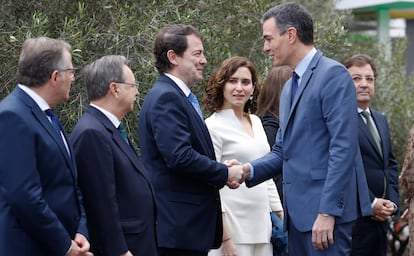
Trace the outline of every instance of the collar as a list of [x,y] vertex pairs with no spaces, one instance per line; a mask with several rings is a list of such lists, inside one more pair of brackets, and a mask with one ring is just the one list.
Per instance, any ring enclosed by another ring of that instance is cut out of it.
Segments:
[[105,115],[111,122],[115,127],[117,129],[120,124],[121,123],[115,115],[108,111],[96,105],[97,104],[90,103],[90,107],[91,106],[97,109]]
[[299,63],[295,68],[295,70],[294,70],[299,76],[300,77],[298,83],[299,84],[305,72],[308,67],[314,56],[317,52],[317,50],[313,47]]
[[365,109],[359,108],[358,106],[358,113],[361,114],[361,112],[366,111],[370,114],[371,117],[371,112],[369,107]]
[[18,84],[18,87],[28,94],[36,103],[42,111],[44,111],[51,108],[45,100],[38,94],[34,91],[28,87],[24,85],[20,84]]
[[188,97],[191,91],[187,85],[180,79],[177,77],[173,75],[168,73],[163,73],[167,76],[174,81],[181,90],[182,90],[186,97]]

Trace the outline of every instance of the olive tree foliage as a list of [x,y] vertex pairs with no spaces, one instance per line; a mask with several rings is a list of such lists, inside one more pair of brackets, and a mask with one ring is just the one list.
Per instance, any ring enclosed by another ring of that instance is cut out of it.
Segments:
[[393,41],[393,53],[388,57],[383,50],[383,46],[375,47],[379,50],[377,54],[373,53],[373,56],[377,56],[376,63],[378,76],[375,85],[375,97],[373,103],[374,107],[385,114],[389,122],[391,133],[391,138],[394,152],[396,156],[401,170],[404,158],[409,130],[414,122],[414,102],[413,98],[414,92],[414,76],[406,74],[406,56],[407,42],[404,38]]
[[[238,55],[250,58],[255,64],[262,81],[271,67],[269,59],[263,52],[263,43],[260,19],[267,9],[277,4],[288,1],[254,0],[106,0],[99,1],[91,0],[78,1],[68,0],[46,1],[42,0],[1,0],[0,11],[1,16],[0,27],[0,99],[6,96],[16,85],[15,77],[19,53],[24,40],[31,37],[44,36],[63,39],[72,45],[73,65],[80,68],[104,55],[113,54],[125,55],[130,61],[129,65],[133,71],[139,84],[140,95],[135,110],[126,117],[126,125],[136,146],[137,144],[137,134],[136,129],[140,106],[147,92],[158,76],[152,54],[152,44],[157,31],[166,24],[175,23],[192,24],[203,34],[203,42],[208,63],[205,68],[204,80],[192,89],[201,98],[207,78],[214,68],[227,57]],[[355,52],[355,42],[347,37],[345,26],[351,16],[346,12],[339,12],[334,9],[335,1],[302,0],[297,2],[303,4],[312,14],[314,19],[315,37],[315,44],[326,56],[339,60]],[[82,74],[78,73],[75,81],[72,85],[70,100],[58,106],[58,113],[66,129],[70,132],[84,111],[88,101]],[[389,90],[379,90],[380,94],[377,98],[387,106],[381,109],[392,114],[392,125],[399,125],[400,120],[412,114],[401,105],[402,99],[395,102],[391,99],[396,93],[392,89],[396,83],[404,78],[402,72],[397,72],[385,83]],[[409,83],[402,83],[398,90],[406,90]],[[399,93],[400,98],[408,97],[406,93]],[[372,49],[373,41],[366,49]],[[402,66],[393,66],[399,71]],[[409,104],[408,99],[404,99],[405,104]]]

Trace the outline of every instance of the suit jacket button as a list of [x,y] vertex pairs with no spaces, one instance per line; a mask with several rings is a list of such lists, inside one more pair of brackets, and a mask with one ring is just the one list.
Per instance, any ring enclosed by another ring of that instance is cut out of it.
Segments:
[[77,222],[78,221],[80,220],[80,216],[79,215],[75,215],[74,218]]

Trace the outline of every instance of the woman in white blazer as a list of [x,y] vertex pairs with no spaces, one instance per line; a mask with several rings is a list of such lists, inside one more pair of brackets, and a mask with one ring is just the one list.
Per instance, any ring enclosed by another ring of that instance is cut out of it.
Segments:
[[[249,59],[242,57],[233,57],[227,59],[217,68],[208,81],[203,99],[204,107],[214,113],[205,120],[212,139],[217,161],[223,162],[227,160],[236,159],[243,163],[259,158],[270,151],[266,135],[261,122],[258,117],[249,113],[254,111],[255,101],[259,92],[255,67]],[[243,184],[237,189],[233,190],[226,187],[220,190],[223,215],[223,240],[222,245],[219,249],[210,251],[208,256],[223,255],[266,256],[272,255],[272,246],[270,242],[271,230],[271,224],[269,212],[274,211],[283,219],[283,210],[275,184],[271,179],[252,188],[248,188]]]

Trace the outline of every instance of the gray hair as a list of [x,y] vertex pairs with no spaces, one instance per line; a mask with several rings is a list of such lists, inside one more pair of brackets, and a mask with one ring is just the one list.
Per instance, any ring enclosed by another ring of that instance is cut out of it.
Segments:
[[45,37],[34,38],[28,39],[24,42],[18,63],[17,82],[30,87],[39,87],[48,81],[53,71],[66,69],[68,64],[64,56],[64,52],[66,51],[70,53],[71,46],[64,41]]
[[86,66],[84,69],[84,74],[87,90],[89,101],[92,101],[104,97],[108,91],[111,82],[120,82],[124,81],[123,69],[124,65],[127,65],[127,61],[126,57],[119,55],[108,55],[102,57]]

